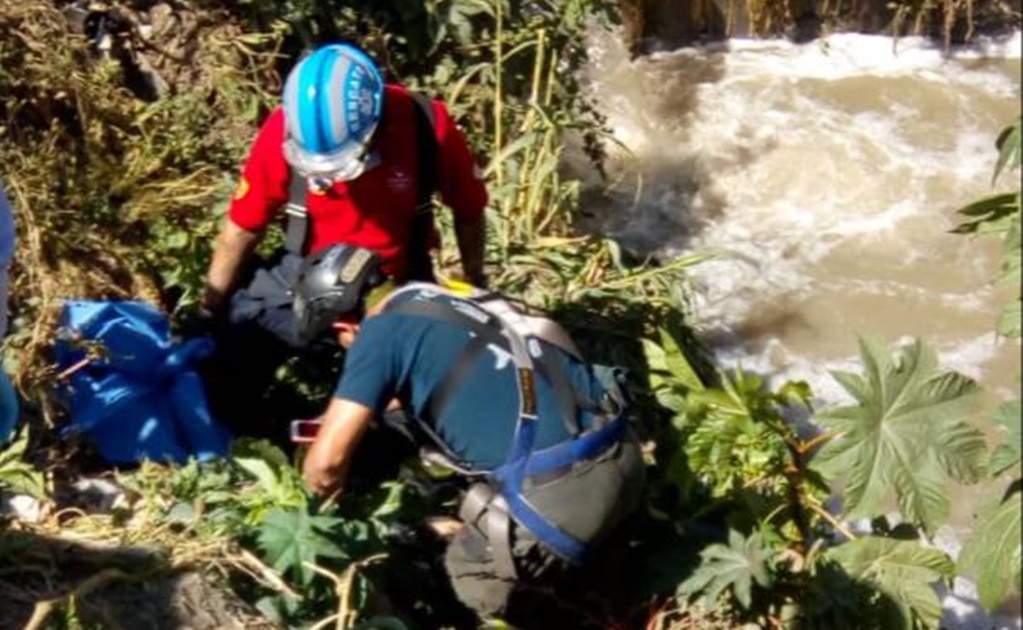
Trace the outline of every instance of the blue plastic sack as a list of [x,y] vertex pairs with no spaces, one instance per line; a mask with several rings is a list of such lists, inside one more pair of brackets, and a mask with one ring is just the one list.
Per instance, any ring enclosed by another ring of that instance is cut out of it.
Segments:
[[166,316],[148,304],[128,301],[70,301],[65,304],[61,321],[62,334],[55,346],[55,357],[60,371],[67,370],[88,357],[88,364],[71,374],[58,393],[70,413],[71,421],[63,433],[82,433],[90,439],[104,458],[113,463],[134,463],[145,459],[183,463],[191,456],[201,461],[226,454],[231,436],[210,416],[200,378],[194,371],[195,363],[214,352],[213,341],[206,338],[192,339],[180,344],[174,343]]
[[0,370],[0,448],[7,444],[12,436],[17,424],[19,407],[15,390],[6,373]]

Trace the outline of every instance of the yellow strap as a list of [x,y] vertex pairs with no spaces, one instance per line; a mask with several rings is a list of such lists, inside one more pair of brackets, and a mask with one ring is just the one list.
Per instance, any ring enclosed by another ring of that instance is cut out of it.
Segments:
[[441,285],[456,296],[463,298],[469,298],[477,290],[474,286],[467,282],[450,278],[444,278]]

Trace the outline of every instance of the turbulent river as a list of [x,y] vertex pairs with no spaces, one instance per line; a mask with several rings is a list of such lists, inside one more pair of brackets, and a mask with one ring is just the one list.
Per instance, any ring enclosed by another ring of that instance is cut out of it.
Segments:
[[[592,186],[585,202],[595,224],[632,250],[667,257],[684,253],[716,254],[716,259],[693,268],[695,323],[722,365],[743,367],[766,376],[773,385],[792,378],[808,380],[823,405],[847,400],[828,370],[858,368],[856,335],[875,335],[892,342],[917,336],[938,349],[943,365],[977,379],[988,393],[988,406],[1019,389],[1020,343],[995,335],[997,314],[1019,289],[995,285],[1002,252],[997,240],[949,234],[958,223],[957,208],[993,192],[990,179],[997,158],[993,140],[1020,112],[1020,37],[983,43],[948,55],[927,40],[863,35],[834,35],[802,46],[780,41],[734,41],[712,47],[690,48],[632,61],[613,35],[594,35],[586,81],[622,148],[613,149],[609,167],[612,189]],[[975,505],[970,492],[959,492],[952,523],[960,530],[967,529]],[[996,190],[1017,186],[1019,173],[1006,173]]]

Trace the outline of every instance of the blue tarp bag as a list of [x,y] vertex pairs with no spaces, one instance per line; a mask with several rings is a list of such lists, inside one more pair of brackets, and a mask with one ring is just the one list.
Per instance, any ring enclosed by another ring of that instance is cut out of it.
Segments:
[[169,323],[161,312],[146,303],[127,301],[67,301],[61,314],[61,333],[54,350],[59,371],[74,370],[57,392],[70,414],[71,420],[63,434],[82,433],[93,442],[102,456],[111,463],[133,463],[146,459],[182,463],[192,456],[201,461],[226,454],[231,437],[209,414],[201,381],[194,369],[195,363],[214,352],[213,341],[207,338],[191,339],[177,345],[171,338]]
[[8,376],[0,368],[0,448],[6,445],[11,438],[17,425],[19,407],[15,390]]

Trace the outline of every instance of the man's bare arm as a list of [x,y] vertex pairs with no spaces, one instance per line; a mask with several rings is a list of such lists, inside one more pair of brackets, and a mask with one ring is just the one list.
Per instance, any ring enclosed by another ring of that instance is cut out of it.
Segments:
[[463,269],[467,280],[477,286],[485,287],[486,281],[484,273],[484,263],[486,234],[485,219],[482,213],[477,219],[465,220],[459,220],[456,216],[455,231]]
[[210,310],[218,310],[234,288],[241,266],[262,237],[262,234],[250,231],[240,227],[229,218],[225,218],[223,226],[216,240],[212,257],[207,276],[207,281],[201,305]]
[[331,496],[341,488],[346,478],[349,466],[356,448],[369,427],[374,416],[373,410],[358,403],[334,397],[323,415],[323,423],[303,462],[303,474],[306,485],[310,491],[322,496]]

